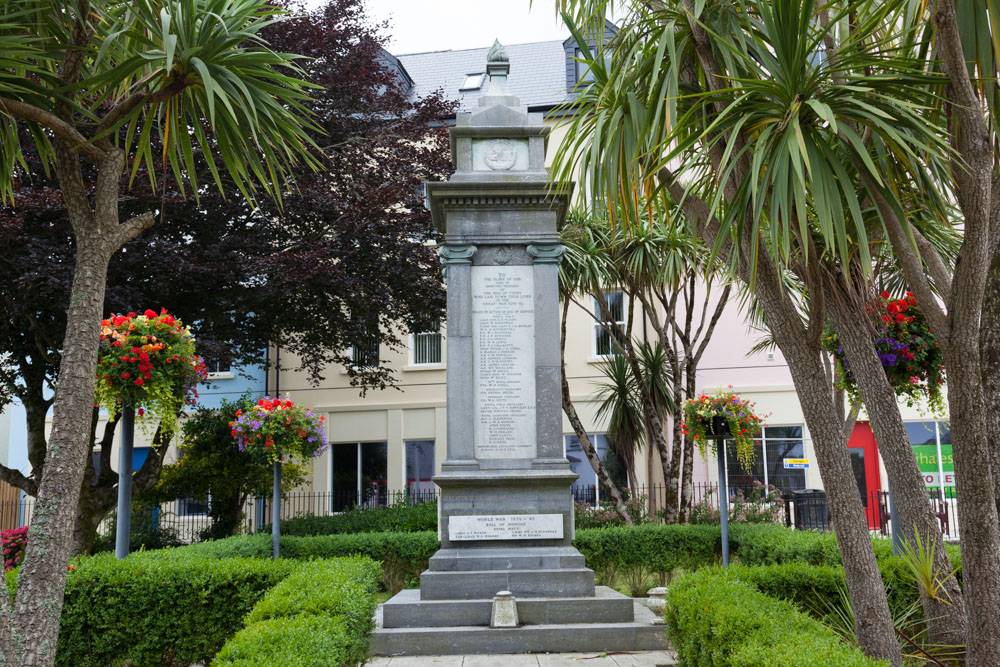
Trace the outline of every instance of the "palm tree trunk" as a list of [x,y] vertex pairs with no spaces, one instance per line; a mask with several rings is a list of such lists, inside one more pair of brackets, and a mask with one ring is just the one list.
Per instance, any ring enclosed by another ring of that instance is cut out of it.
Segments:
[[[905,539],[915,546],[918,533],[922,544],[934,544],[934,569],[945,575],[951,571],[950,561],[945,550],[939,523],[932,510],[927,491],[899,411],[897,397],[886,376],[872,341],[871,326],[864,314],[853,308],[830,288],[827,301],[830,305],[830,320],[844,348],[852,374],[861,392],[885,464]],[[949,576],[943,584],[943,596],[930,595],[921,590],[921,600],[931,641],[937,644],[965,645],[965,608],[962,593],[955,576]]]
[[607,489],[616,513],[628,526],[633,524],[631,516],[626,509],[624,501],[621,495],[607,471],[596,450],[590,441],[587,433],[572,403],[565,362],[565,347],[567,322],[570,300],[565,298],[563,305],[563,310],[561,322],[561,372],[562,394],[562,407],[597,477],[599,484]]
[[[1000,246],[993,256],[987,283],[982,316],[982,326],[980,338],[980,348],[982,359],[982,372],[984,396],[986,405],[987,431],[995,436],[1000,433]],[[993,479],[995,499],[1000,515],[1000,446],[993,445],[990,449],[990,467]]]

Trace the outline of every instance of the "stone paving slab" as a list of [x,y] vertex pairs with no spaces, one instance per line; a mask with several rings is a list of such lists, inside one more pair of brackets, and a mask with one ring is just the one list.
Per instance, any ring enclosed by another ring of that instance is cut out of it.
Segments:
[[583,667],[670,667],[677,664],[676,655],[671,651],[642,651],[640,652],[586,653],[521,654],[498,654],[455,656],[417,656],[383,657],[374,658],[367,664],[372,667]]

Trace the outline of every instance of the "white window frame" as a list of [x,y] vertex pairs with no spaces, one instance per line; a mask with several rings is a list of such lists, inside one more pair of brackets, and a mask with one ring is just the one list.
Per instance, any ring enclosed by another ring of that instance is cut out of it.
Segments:
[[[601,354],[598,348],[598,338],[600,334],[605,328],[603,321],[604,314],[596,295],[591,294],[592,305],[595,318],[593,318],[591,339],[592,343],[592,356],[596,359],[606,359],[614,355],[614,351],[613,342],[610,354]],[[607,301],[607,295],[616,294],[621,294],[622,304],[622,320],[614,322],[621,328],[623,333],[625,332],[628,313],[626,307],[624,290],[610,290],[601,292]],[[609,336],[613,338],[614,334],[609,331]]]
[[[468,91],[481,89],[484,83],[485,77],[485,72],[479,72],[477,73],[472,73],[466,74],[462,84],[459,89],[459,91]],[[473,81],[473,77],[477,77],[479,78]],[[470,85],[474,83],[476,85]]]
[[[443,337],[439,327],[437,330],[411,333],[409,337],[409,365],[412,367],[434,367],[441,366],[444,361],[444,356]],[[419,362],[416,360],[417,336],[431,336],[436,335],[438,339],[438,344],[439,360],[432,362]]]

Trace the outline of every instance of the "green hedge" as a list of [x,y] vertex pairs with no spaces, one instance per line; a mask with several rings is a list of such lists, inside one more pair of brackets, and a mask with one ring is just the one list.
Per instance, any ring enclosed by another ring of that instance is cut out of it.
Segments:
[[[363,555],[382,563],[381,583],[384,589],[395,593],[414,581],[427,566],[428,560],[440,546],[436,533],[366,533],[301,537],[280,537],[281,557],[291,559],[330,558]],[[240,536],[149,553],[155,558],[176,558],[197,557],[220,558],[237,556],[263,558],[271,557],[271,535],[258,534],[251,536]]]
[[[620,584],[631,587],[633,594],[643,594],[649,577],[657,577],[663,584],[676,569],[691,570],[718,564],[721,558],[720,530],[717,526],[697,525],[642,525],[578,530],[574,543],[603,582],[614,587]],[[303,537],[281,536],[282,555],[287,558],[326,558],[361,554],[383,562],[382,586],[393,593],[413,583],[439,545],[435,532],[363,533]],[[732,562],[750,565],[764,565],[799,562],[814,565],[841,566],[841,559],[834,534],[791,530],[781,526],[765,524],[731,525],[730,542]],[[152,553],[167,557],[190,555],[213,557],[269,557],[271,552],[270,535],[260,534],[230,538]],[[874,544],[880,563],[894,571],[886,578],[900,578],[904,568],[891,557],[891,546],[887,540],[875,539]],[[961,563],[958,547],[947,545],[955,567]]]
[[235,635],[216,656],[213,665],[219,667],[234,665],[246,666],[270,664],[288,666],[360,665],[366,661],[376,605],[374,595],[380,569],[377,563],[365,557],[312,561],[300,567],[271,590],[246,617],[246,627]]
[[[216,560],[199,558],[167,559],[136,554],[118,561],[111,553],[80,559],[68,575],[58,643],[57,664],[78,667],[132,664],[137,665],[186,665],[209,661],[230,637],[242,626],[244,617],[267,592],[298,567],[298,563],[226,558]],[[7,576],[12,595],[16,584],[13,577]]]
[[[280,521],[281,536],[307,536],[375,532],[420,532],[437,530],[437,502],[413,503],[403,501],[387,507],[364,509],[355,508],[338,514],[327,516],[317,516],[311,515]],[[266,526],[265,532],[270,532],[270,526]]]
[[668,636],[682,664],[736,667],[790,667],[869,666],[879,664],[843,643],[832,630],[800,611],[791,603],[768,596],[743,579],[737,567],[727,571],[711,568],[684,576],[668,588],[665,614]]

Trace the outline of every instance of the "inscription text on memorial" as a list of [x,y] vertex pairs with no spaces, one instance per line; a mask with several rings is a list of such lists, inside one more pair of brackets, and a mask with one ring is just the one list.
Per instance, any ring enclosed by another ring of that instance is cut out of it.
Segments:
[[563,535],[563,516],[559,514],[523,514],[521,515],[487,515],[465,516],[456,515],[449,518],[449,539],[455,541],[478,540],[556,539],[561,539]]
[[475,455],[477,459],[532,458],[536,456],[534,301],[533,268],[528,265],[473,266],[471,271],[473,331],[474,431]]

